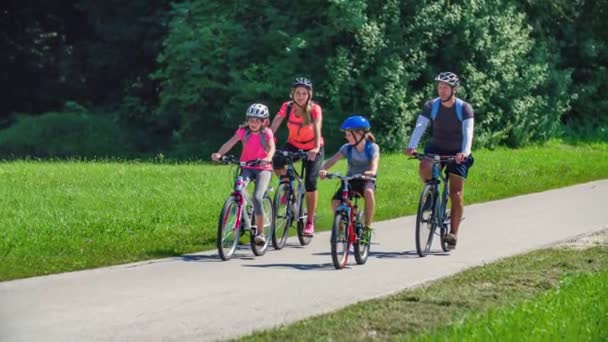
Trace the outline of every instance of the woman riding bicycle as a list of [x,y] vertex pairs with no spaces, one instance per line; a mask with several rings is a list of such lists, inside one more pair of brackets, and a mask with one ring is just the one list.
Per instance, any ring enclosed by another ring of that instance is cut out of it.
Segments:
[[[290,93],[291,101],[284,102],[272,122],[271,127],[272,133],[276,131],[286,117],[289,132],[287,143],[280,149],[293,152],[300,150],[307,152],[307,160],[303,161],[306,172],[305,180],[306,200],[308,211],[307,221],[304,231],[305,236],[314,236],[314,221],[318,198],[317,181],[321,164],[324,158],[323,138],[321,134],[322,120],[322,110],[320,106],[312,101],[313,88],[310,79],[299,77],[293,82]],[[273,167],[278,175],[284,175],[286,171],[285,167],[286,162],[278,153],[273,160]]]
[[258,160],[263,161],[257,166],[243,166],[241,175],[246,184],[251,180],[255,180],[255,187],[252,200],[257,228],[257,234],[255,237],[255,244],[264,245],[266,241],[263,233],[264,225],[263,197],[272,176],[272,168],[271,163],[275,150],[274,136],[272,130],[267,127],[269,122],[269,112],[267,106],[257,103],[250,105],[246,113],[247,121],[236,130],[235,134],[217,152],[212,154],[213,161],[219,161],[223,155],[229,151],[237,142],[242,141],[243,147],[240,159],[243,162]]
[[[375,138],[370,131],[371,126],[368,120],[361,116],[350,116],[341,124],[341,130],[345,131],[346,144],[342,145],[338,152],[325,162],[320,171],[320,177],[325,178],[328,169],[332,167],[336,162],[343,158],[347,158],[348,163],[347,172],[347,176],[358,174],[375,177],[377,173],[380,153],[379,147],[375,142]],[[365,200],[365,226],[364,237],[369,237],[372,231],[371,227],[375,208],[375,190],[376,186],[375,181],[359,179],[349,181],[351,193],[354,192],[363,196]],[[332,203],[332,211],[334,211],[341,201],[341,190],[340,188],[333,198]]]
[[[474,123],[474,115],[471,105],[455,97],[460,81],[457,75],[451,72],[442,72],[436,77],[438,97],[425,103],[422,114],[418,116],[417,122],[406,151],[406,155],[413,155],[418,144],[427,126],[431,123],[431,141],[425,148],[425,153],[437,154],[447,156],[455,156],[455,162],[447,165],[447,172],[449,176],[449,187],[451,206],[451,230],[447,237],[448,248],[453,249],[456,245],[460,222],[463,216],[464,198],[464,185],[468,172],[474,161],[471,152]],[[419,169],[420,177],[424,182],[432,178],[432,160],[421,160]]]

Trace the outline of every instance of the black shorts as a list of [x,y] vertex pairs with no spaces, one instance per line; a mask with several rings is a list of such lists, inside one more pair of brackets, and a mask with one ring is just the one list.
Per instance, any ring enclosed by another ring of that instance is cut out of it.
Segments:
[[[305,166],[305,190],[308,192],[317,191],[317,182],[324,157],[324,148],[322,145],[315,159],[311,161],[306,159],[303,162]],[[275,153],[273,160],[273,170],[282,169],[287,163],[284,157],[279,153]],[[280,149],[282,151],[297,152],[299,149],[290,144],[287,144]]]
[[[466,179],[468,175],[468,170],[472,167],[474,163],[474,159],[472,153],[468,157],[459,164],[452,162],[447,165],[446,170],[446,174],[453,174]],[[424,151],[425,154],[429,153],[432,154],[438,154],[444,156],[452,156],[460,152],[448,151],[444,151],[431,148],[427,147]]]
[[[376,187],[376,183],[375,181],[360,179],[354,179],[349,181],[349,198],[352,199],[355,194],[359,195],[363,197],[365,191],[369,189],[375,192]],[[335,200],[342,200],[342,191],[340,187],[335,194],[332,199]]]

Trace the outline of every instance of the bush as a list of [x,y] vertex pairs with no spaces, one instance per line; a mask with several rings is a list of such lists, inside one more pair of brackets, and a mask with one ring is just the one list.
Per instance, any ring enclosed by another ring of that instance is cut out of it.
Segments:
[[83,157],[87,158],[132,156],[134,151],[132,144],[129,142],[127,132],[116,124],[109,117],[87,113],[86,109],[76,103],[68,103],[62,112],[51,112],[36,116],[21,114],[15,123],[6,129],[0,131],[0,157],[8,158],[28,156],[35,157]]

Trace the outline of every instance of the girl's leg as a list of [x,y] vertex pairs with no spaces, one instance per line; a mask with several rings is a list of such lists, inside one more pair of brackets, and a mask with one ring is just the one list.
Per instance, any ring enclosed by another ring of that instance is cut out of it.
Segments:
[[314,220],[316,213],[318,199],[317,182],[319,174],[324,158],[324,149],[322,146],[314,161],[306,161],[306,177],[305,182],[308,217],[304,233],[310,235],[314,233]]
[[252,202],[253,202],[254,211],[257,229],[257,233],[260,234],[264,231],[264,218],[263,201],[263,197],[272,176],[271,171],[259,171],[256,177],[255,185]]
[[373,221],[374,212],[375,208],[375,197],[374,190],[369,188],[367,188],[364,193],[365,205],[365,226],[369,228],[371,225]]

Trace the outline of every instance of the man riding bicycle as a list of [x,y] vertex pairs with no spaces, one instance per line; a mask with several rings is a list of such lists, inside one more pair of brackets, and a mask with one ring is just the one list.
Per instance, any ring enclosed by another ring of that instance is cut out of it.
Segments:
[[[472,106],[456,97],[456,92],[460,82],[458,76],[451,72],[442,72],[436,77],[438,98],[426,102],[423,108],[423,112],[418,116],[416,124],[405,153],[411,156],[415,153],[418,144],[427,127],[431,123],[431,138],[423,152],[448,156],[455,156],[455,162],[446,166],[449,182],[449,187],[451,206],[451,229],[446,239],[449,249],[455,248],[460,224],[463,215],[464,203],[464,184],[468,174],[468,169],[472,166],[474,161],[471,151],[474,127],[474,116]],[[432,160],[423,160],[420,162],[419,173],[422,181],[430,180],[432,176]]]

